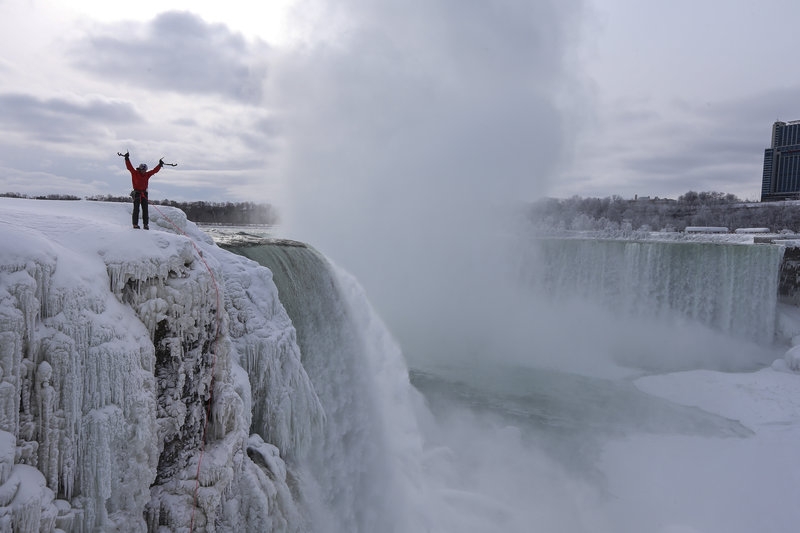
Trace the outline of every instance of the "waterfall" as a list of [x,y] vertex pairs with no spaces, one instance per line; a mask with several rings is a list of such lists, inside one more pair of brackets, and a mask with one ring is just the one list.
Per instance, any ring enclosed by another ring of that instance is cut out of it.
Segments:
[[784,247],[775,245],[753,245],[720,243],[637,241],[586,239],[542,239],[537,242],[536,268],[526,269],[529,282],[542,293],[559,298],[573,297],[599,303],[623,314],[663,319],[676,316],[692,320],[732,336],[760,343],[771,343],[775,337],[779,274]]
[[409,517],[403,503],[408,494],[403,485],[420,454],[415,438],[418,434],[410,407],[414,399],[402,354],[368,303],[359,285],[311,247],[290,240],[252,246],[225,246],[231,251],[249,258],[270,269],[282,303],[295,328],[303,366],[315,389],[325,415],[325,422],[319,434],[311,437],[312,443],[304,457],[298,457],[293,465],[297,473],[302,503],[310,518],[312,532],[340,532],[409,531]]

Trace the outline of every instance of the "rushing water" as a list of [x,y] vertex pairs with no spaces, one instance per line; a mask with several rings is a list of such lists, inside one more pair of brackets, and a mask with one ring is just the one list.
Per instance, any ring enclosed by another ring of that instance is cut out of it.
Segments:
[[762,343],[772,341],[775,333],[779,269],[783,253],[782,246],[686,242],[643,242],[619,240],[577,239],[543,239],[538,242],[537,268],[527,267],[527,277],[540,291],[556,299],[578,297],[597,302],[622,314],[660,318],[679,316],[710,327],[723,333]]
[[[696,436],[725,439],[745,439],[752,433],[739,422],[643,394],[631,380],[654,369],[719,368],[754,369],[773,356],[767,342],[774,334],[775,298],[780,251],[777,247],[566,241],[545,241],[539,269],[526,271],[519,293],[532,305],[510,307],[505,331],[487,331],[487,337],[503,340],[480,345],[484,357],[461,353],[403,354],[367,300],[357,282],[311,248],[286,241],[229,248],[270,268],[282,302],[296,327],[303,363],[326,411],[327,422],[309,457],[295,467],[312,531],[339,533],[385,531],[488,532],[629,532],[605,511],[615,497],[606,488],[606,476],[597,463],[606,442],[643,434]],[[614,370],[606,375],[597,371],[598,362]]]
[[323,431],[312,438],[311,453],[294,467],[304,473],[300,478],[305,508],[313,531],[328,532],[363,531],[392,531],[396,516],[389,510],[393,503],[394,490],[386,481],[392,478],[385,439],[384,423],[375,402],[376,392],[365,350],[363,336],[332,268],[318,252],[299,243],[284,241],[278,244],[230,248],[235,252],[250,258],[271,269],[282,302],[295,327],[303,365],[321,402],[326,418]]

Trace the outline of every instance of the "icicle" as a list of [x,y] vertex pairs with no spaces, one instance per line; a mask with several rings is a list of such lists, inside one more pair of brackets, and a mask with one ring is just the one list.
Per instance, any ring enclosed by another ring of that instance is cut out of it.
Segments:
[[17,397],[14,385],[9,381],[5,379],[5,373],[1,364],[0,367],[0,430],[10,432],[15,432],[17,428],[19,412],[17,404]]
[[55,491],[58,487],[59,435],[59,423],[56,417],[56,391],[50,384],[52,376],[52,367],[44,360],[38,367],[36,376],[37,402],[37,422],[39,427],[38,436],[39,447],[38,452],[38,462],[39,470],[44,474],[48,487]]

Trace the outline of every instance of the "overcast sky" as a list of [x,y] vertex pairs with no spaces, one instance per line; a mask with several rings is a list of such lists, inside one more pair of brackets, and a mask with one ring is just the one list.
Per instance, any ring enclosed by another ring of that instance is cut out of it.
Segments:
[[130,150],[134,163],[178,162],[151,180],[151,196],[179,200],[264,201],[291,212],[299,204],[313,210],[342,196],[382,209],[375,200],[406,205],[424,198],[433,206],[459,197],[471,202],[500,203],[543,196],[677,196],[689,190],[729,192],[752,200],[759,197],[762,160],[773,120],[800,120],[800,71],[794,67],[794,22],[800,19],[800,3],[790,0],[672,0],[665,2],[634,0],[384,0],[286,0],[263,2],[144,1],[126,6],[111,2],[0,0],[0,192],[126,195],[131,185],[116,152]]

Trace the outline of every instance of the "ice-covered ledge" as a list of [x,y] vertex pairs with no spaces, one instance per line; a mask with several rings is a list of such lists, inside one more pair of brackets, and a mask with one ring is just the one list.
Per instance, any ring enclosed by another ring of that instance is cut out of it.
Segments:
[[[170,221],[153,212],[149,232],[131,229],[129,204],[0,199],[0,404],[0,530],[28,531],[87,530],[138,531],[163,528],[172,531],[213,530],[215,526],[245,531],[248,523],[290,523],[295,509],[289,500],[283,454],[301,450],[309,424],[319,423],[318,402],[301,365],[292,327],[278,299],[268,271],[218,248],[176,209],[162,208]],[[274,368],[272,381],[247,377],[251,368]],[[279,392],[281,409],[263,409]],[[209,397],[212,404],[207,429],[204,416]]]

